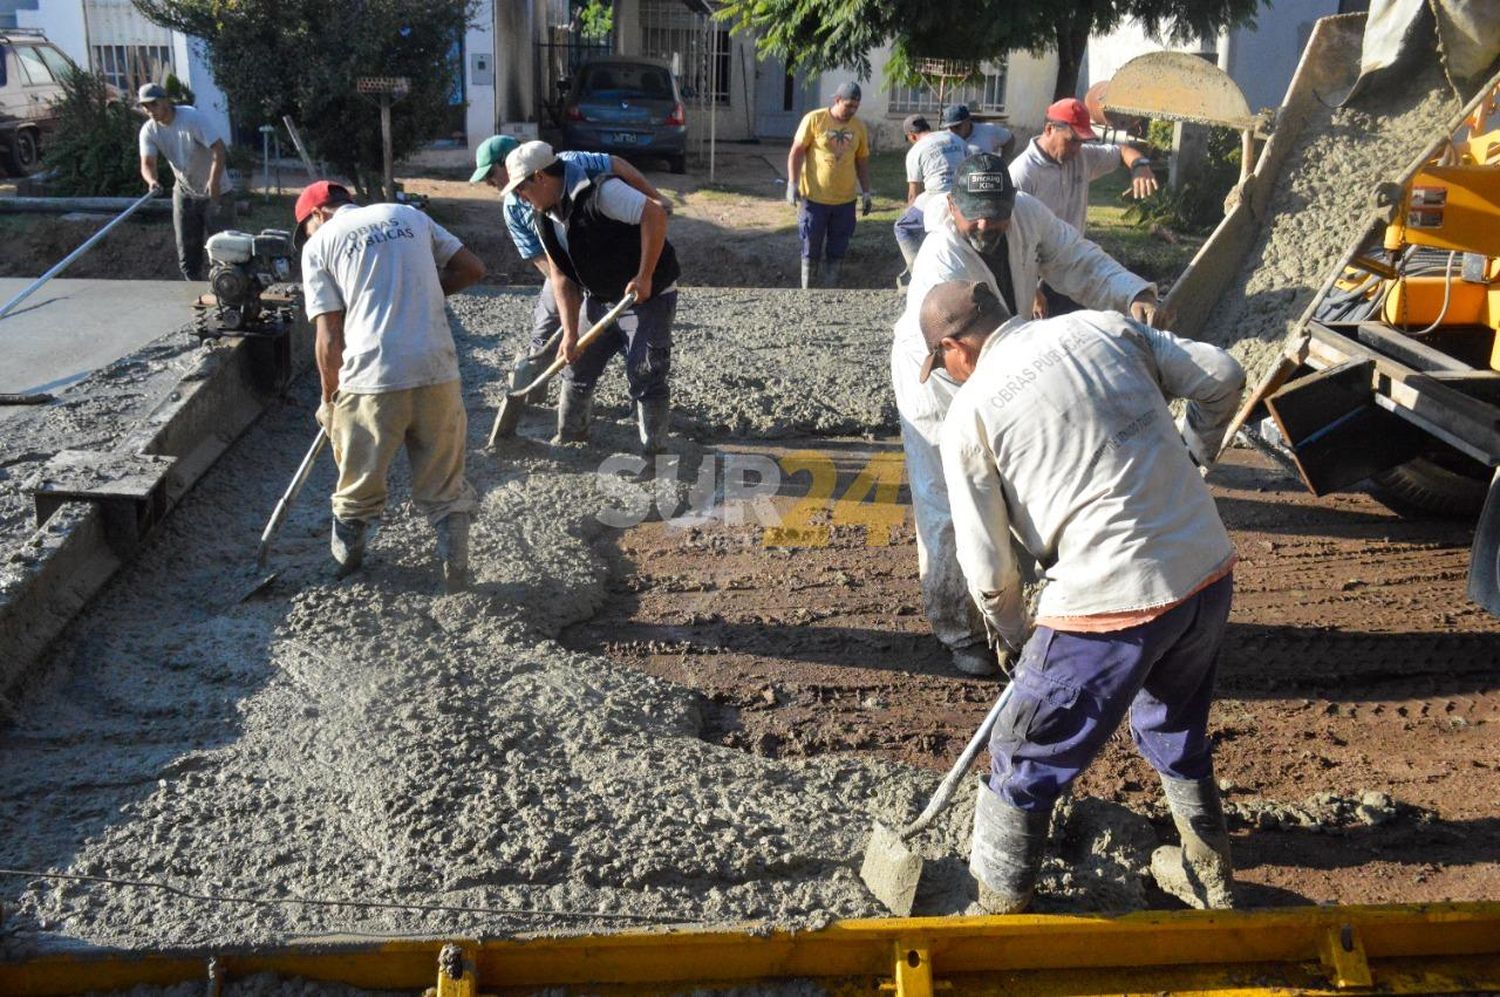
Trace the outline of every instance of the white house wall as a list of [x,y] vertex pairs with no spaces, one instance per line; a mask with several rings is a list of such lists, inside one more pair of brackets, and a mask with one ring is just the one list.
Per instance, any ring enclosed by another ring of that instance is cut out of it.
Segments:
[[67,3],[50,0],[35,10],[20,9],[16,13],[18,27],[40,29],[54,45],[80,66],[86,67],[90,64],[86,29],[82,2]]
[[499,79],[495,45],[496,31],[494,0],[482,0],[465,34],[462,70],[467,107],[465,121],[469,148],[472,150],[496,132],[500,119],[497,112],[496,84]]

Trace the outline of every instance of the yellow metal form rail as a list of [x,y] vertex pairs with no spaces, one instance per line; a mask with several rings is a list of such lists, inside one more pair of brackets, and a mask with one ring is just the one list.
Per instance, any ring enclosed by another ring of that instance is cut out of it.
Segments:
[[376,988],[458,997],[574,986],[595,994],[640,994],[783,979],[814,978],[833,994],[893,992],[899,997],[1000,993],[1029,995],[1163,993],[1243,994],[1293,990],[1305,993],[1462,993],[1500,990],[1500,903],[1383,907],[1307,908],[1246,912],[1141,913],[1115,916],[1030,916],[845,921],[807,933],[724,930],[665,931],[505,940],[411,940],[214,952],[131,953],[95,951],[0,964],[0,993],[12,997],[53,997],[146,984],[166,985],[195,980],[231,980],[262,972]]

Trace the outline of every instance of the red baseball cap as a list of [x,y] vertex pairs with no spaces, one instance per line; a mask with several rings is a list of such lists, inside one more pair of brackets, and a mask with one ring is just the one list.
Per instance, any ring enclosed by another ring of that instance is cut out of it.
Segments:
[[1073,98],[1065,98],[1054,103],[1047,108],[1045,117],[1048,122],[1053,122],[1070,126],[1076,136],[1085,140],[1097,140],[1100,136],[1093,130],[1089,112],[1083,102]]
[[315,209],[337,203],[348,203],[352,200],[348,190],[343,185],[327,180],[319,180],[305,187],[299,195],[294,207],[294,216],[296,223],[296,241],[300,243],[305,237],[304,225]]

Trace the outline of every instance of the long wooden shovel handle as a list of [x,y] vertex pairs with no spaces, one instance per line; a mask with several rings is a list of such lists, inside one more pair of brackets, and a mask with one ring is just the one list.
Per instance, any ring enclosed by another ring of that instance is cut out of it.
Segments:
[[899,838],[904,841],[923,831],[948,804],[959,782],[963,778],[983,744],[987,742],[991,732],[1000,714],[1010,700],[1014,687],[1014,678],[1005,688],[924,810],[915,821],[899,832]]
[[[577,348],[580,353],[601,337],[620,315],[635,303],[637,297],[631,292],[626,294],[613,308],[579,338]],[[560,356],[548,366],[545,371],[529,384],[508,393],[511,398],[521,398],[550,381],[566,364]]]

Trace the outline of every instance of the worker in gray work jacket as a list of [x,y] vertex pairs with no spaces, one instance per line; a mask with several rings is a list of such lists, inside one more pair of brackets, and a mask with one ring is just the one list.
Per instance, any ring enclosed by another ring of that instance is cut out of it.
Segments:
[[905,311],[896,324],[891,355],[892,385],[901,423],[902,442],[917,529],[918,565],[925,612],[937,638],[950,650],[955,668],[970,675],[994,674],[998,664],[984,641],[984,632],[962,597],[965,582],[959,570],[937,436],[957,386],[942,373],[919,383],[916,374],[928,352],[918,324],[918,311],[928,291],[943,281],[962,279],[983,281],[1011,308],[1027,304],[1040,278],[1093,307],[1121,311],[1148,322],[1157,316],[1156,287],[1129,271],[1027,194],[1017,192],[999,156],[980,153],[961,162],[947,197],[929,202],[924,216],[928,232],[913,264]]
[[[547,143],[532,140],[507,155],[505,194],[513,193],[533,208],[533,223],[551,266],[551,280],[564,332],[558,353],[565,361],[555,444],[587,440],[595,386],[609,360],[617,353],[624,353],[629,393],[635,404],[642,451],[653,455],[664,446],[670,422],[669,376],[679,268],[675,252],[666,238],[668,215],[659,203],[609,173],[591,177],[569,171]],[[579,353],[579,299],[589,322],[596,322],[628,293],[635,294],[635,303],[622,313],[603,338]]]
[[[983,906],[992,913],[1014,913],[1028,905],[1041,862],[1053,805],[1097,755],[1127,714],[1136,746],[1159,774],[1183,844],[1156,850],[1152,873],[1163,888],[1198,908],[1232,906],[1229,845],[1206,732],[1217,656],[1230,608],[1234,549],[1199,470],[1215,457],[1240,400],[1244,371],[1226,351],[1154,329],[1115,312],[1083,311],[1041,322],[1016,317],[985,282],[953,281],[940,284],[924,297],[919,319],[928,354],[916,378],[924,383],[940,369],[958,386],[941,431],[941,449],[959,559],[971,599],[996,643],[1017,658],[1008,699],[992,730],[990,772],[977,800],[970,864]],[[1045,584],[1030,620],[1012,544],[1017,542],[1041,567]],[[1168,399],[1186,400],[1185,415],[1174,423]]]
[[233,225],[233,203],[227,196],[227,147],[208,116],[191,106],[175,106],[161,86],[151,82],[140,87],[138,99],[149,118],[139,131],[140,174],[153,193],[163,190],[158,175],[157,155],[165,157],[174,173],[173,220],[179,266],[185,280],[204,280],[204,249],[208,236]]

